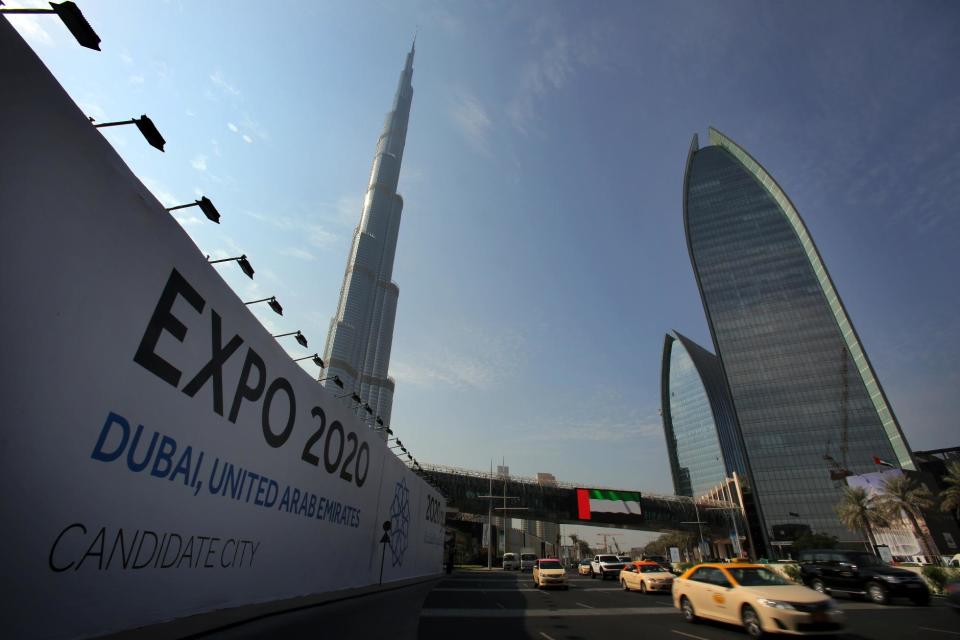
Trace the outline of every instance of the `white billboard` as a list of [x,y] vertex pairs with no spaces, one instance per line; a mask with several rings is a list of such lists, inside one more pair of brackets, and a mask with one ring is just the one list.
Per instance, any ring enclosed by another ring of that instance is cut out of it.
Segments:
[[[442,559],[444,500],[390,452],[382,438],[294,363],[215,272],[180,227],[133,174],[4,19],[0,21],[0,64],[5,96],[0,103],[0,217],[0,296],[2,300],[0,378],[3,418],[0,452],[4,531],[4,596],[0,601],[0,618],[8,637],[86,637],[222,608],[378,584],[382,567],[384,582],[439,573]],[[391,521],[389,545],[380,545],[383,521]]]

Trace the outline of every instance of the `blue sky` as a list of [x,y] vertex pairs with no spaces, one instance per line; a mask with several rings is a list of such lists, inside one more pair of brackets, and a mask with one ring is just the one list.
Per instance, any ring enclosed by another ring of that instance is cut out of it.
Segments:
[[322,350],[379,133],[414,31],[418,28],[413,107],[399,190],[406,200],[394,275],[401,289],[391,369],[398,382],[392,425],[421,461],[480,469],[503,457],[514,473],[551,472],[564,481],[671,493],[672,488],[658,408],[660,358],[664,333],[673,328],[709,347],[709,337],[683,237],[681,199],[683,167],[691,135],[714,125],[749,150],[777,179],[804,217],[914,449],[959,445],[960,321],[956,276],[960,271],[960,89],[958,78],[960,5],[954,2],[603,2],[165,2],[80,0],[79,5],[102,39],[102,53],[81,49],[55,18],[19,16],[11,19],[82,109],[100,121],[149,114],[169,142],[164,155],[147,146],[133,128],[103,130],[125,160],[162,202],[170,206],[208,194],[224,216],[218,227],[190,208],[177,217],[202,251],[218,257],[246,253],[258,273],[252,283],[230,265],[219,269],[242,298],[278,295],[286,315],[252,307],[274,332],[302,329],[311,342],[307,352],[290,342],[294,357]]

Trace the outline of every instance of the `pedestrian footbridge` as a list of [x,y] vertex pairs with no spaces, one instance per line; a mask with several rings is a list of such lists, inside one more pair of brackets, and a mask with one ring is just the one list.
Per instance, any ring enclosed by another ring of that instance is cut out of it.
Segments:
[[[671,530],[698,532],[698,521],[704,529],[726,530],[729,526],[731,513],[739,512],[738,506],[730,502],[680,496],[660,495],[633,489],[628,490],[599,487],[588,487],[561,482],[541,483],[536,478],[506,477],[484,472],[423,463],[422,469],[426,478],[441,490],[447,499],[448,510],[455,510],[462,514],[487,516],[492,505],[494,515],[503,515],[502,511],[495,511],[499,507],[526,507],[523,511],[507,511],[508,517],[564,524],[578,524],[659,532]],[[585,519],[582,505],[584,490],[608,492],[612,495],[632,494],[639,497],[639,509],[632,507],[630,513],[591,512]],[[505,501],[498,496],[508,496]],[[494,500],[485,496],[497,496]]]

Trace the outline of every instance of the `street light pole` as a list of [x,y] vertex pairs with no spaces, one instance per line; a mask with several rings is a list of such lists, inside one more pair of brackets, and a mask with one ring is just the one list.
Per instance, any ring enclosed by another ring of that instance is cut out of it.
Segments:
[[[493,508],[492,506],[493,500],[502,498],[492,494],[492,482],[493,478],[492,465],[491,459],[488,495],[484,496],[478,496],[478,498],[488,500],[488,562],[487,569],[492,570],[493,527],[492,516]],[[519,499],[519,497],[510,497],[506,496],[504,491],[504,505],[507,499]],[[505,534],[505,543],[506,541],[506,532]]]
[[[492,571],[492,551],[493,537],[492,514],[492,497],[488,502],[488,562],[487,569]],[[491,459],[488,494],[492,496],[492,461]]]

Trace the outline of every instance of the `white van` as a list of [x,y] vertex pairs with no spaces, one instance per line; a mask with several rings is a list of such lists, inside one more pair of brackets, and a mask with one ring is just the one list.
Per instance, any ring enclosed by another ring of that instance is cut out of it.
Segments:
[[536,563],[537,559],[536,554],[532,553],[521,553],[520,558],[520,571],[531,571]]
[[503,570],[520,570],[520,562],[515,553],[504,553],[502,566]]

